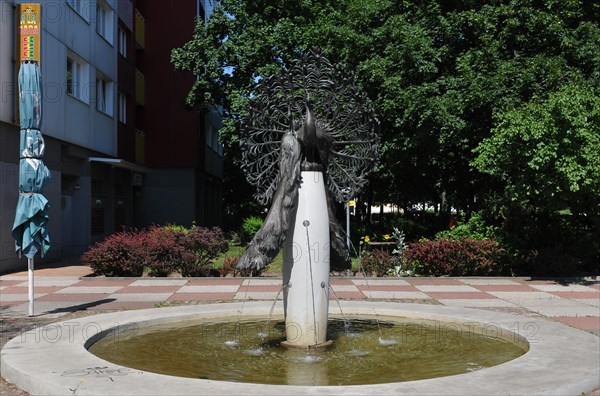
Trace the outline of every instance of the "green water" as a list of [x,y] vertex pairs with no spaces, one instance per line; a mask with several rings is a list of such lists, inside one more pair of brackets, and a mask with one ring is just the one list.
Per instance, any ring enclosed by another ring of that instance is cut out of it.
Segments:
[[94,344],[89,350],[96,356],[117,364],[146,371],[176,376],[225,381],[288,385],[347,385],[370,384],[418,380],[465,373],[500,364],[521,356],[529,349],[526,343],[517,339],[507,340],[498,337],[497,326],[474,327],[472,323],[465,324],[428,321],[418,321],[396,318],[389,320],[362,317],[362,319],[349,318],[347,327],[341,319],[330,319],[328,326],[328,339],[333,340],[333,345],[324,350],[288,349],[279,345],[285,338],[284,323],[280,320],[272,321],[265,332],[266,320],[257,320],[218,322],[173,322],[110,335]]

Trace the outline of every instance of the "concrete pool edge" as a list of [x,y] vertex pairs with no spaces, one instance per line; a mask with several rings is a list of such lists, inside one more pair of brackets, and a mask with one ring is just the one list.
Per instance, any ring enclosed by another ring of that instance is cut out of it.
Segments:
[[[113,329],[190,319],[238,318],[243,304],[243,316],[267,316],[273,302],[228,303],[116,312],[59,322],[28,331],[8,342],[1,352],[1,371],[4,378],[32,394],[123,395],[161,394],[165,395],[206,394],[322,394],[353,395],[369,393],[378,394],[558,394],[579,394],[600,386],[600,337],[549,320],[483,310],[432,305],[365,301],[341,301],[345,315],[391,316],[456,322],[468,330],[474,322],[481,324],[478,331],[500,332],[505,336],[515,333],[527,339],[531,348],[524,356],[500,365],[466,374],[416,381],[371,385],[326,387],[261,385],[174,377],[146,372],[116,365],[96,357],[86,350],[85,346],[95,334]],[[333,305],[329,312],[336,314],[340,311]]]

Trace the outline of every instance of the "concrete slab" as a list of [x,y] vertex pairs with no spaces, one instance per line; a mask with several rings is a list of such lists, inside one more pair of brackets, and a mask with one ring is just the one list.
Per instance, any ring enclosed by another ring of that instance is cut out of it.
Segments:
[[236,285],[203,285],[199,286],[182,286],[178,291],[178,293],[199,293],[232,292],[232,293],[237,292],[240,287]]
[[596,299],[576,299],[574,300],[580,303],[597,307],[600,307],[600,300]]
[[[260,292],[262,291],[254,292],[250,292],[240,291],[235,294],[234,299],[237,300],[269,300],[273,301],[277,295],[277,292]],[[281,293],[278,299],[283,299],[283,293]]]
[[[34,277],[34,286],[60,286],[67,287],[79,282],[79,279],[71,277],[69,278],[52,278],[46,277],[42,278]],[[21,282],[18,286],[28,287],[28,282]]]
[[576,316],[580,317],[591,316],[600,316],[600,308],[596,307],[588,306],[579,306],[575,307],[561,306],[549,306],[545,307],[528,307],[529,310],[533,311],[545,316],[550,317]]
[[474,286],[479,290],[487,292],[491,291],[510,292],[533,292],[538,291],[529,286],[520,284],[514,285],[480,285]]
[[111,295],[107,298],[113,299],[116,301],[122,302],[145,301],[164,301],[168,299],[173,293],[116,293]]
[[[44,333],[45,328],[37,328],[8,342],[1,352],[1,371],[6,379],[32,394],[72,394],[75,388],[78,395],[194,395],[198,394],[225,395],[241,394],[250,395],[447,395],[536,394],[577,395],[600,386],[600,351],[598,337],[563,324],[542,319],[474,309],[442,306],[393,303],[377,303],[370,301],[342,302],[344,312],[351,316],[373,315],[373,311],[380,317],[411,317],[417,319],[450,321],[454,323],[481,323],[481,331],[493,324],[495,333],[503,337],[516,337],[513,329],[533,328],[536,332],[523,331],[520,336],[531,340],[529,351],[521,357],[497,366],[465,374],[424,380],[363,386],[281,386],[226,382],[168,376],[128,368],[99,359],[86,351],[86,347],[103,334],[110,334],[116,323],[128,326],[189,319],[230,318],[239,315],[243,303],[205,305],[120,312],[92,316],[78,319],[78,329],[85,328],[89,331],[71,331],[73,326],[64,322],[53,324],[53,333],[61,336],[51,339],[35,336]],[[267,316],[272,303],[266,302],[246,302],[243,306],[244,316]],[[339,308],[331,306],[331,312],[336,314]],[[277,306],[275,314],[282,315],[281,308]]]
[[558,297],[551,294],[539,291],[533,292],[507,292],[487,291],[487,293],[503,299],[520,299],[518,298],[527,299],[556,299],[560,297]]
[[497,299],[436,299],[445,306],[466,307],[480,308],[489,307],[515,307],[517,306],[505,300]]
[[371,291],[371,292],[363,290],[364,295],[368,298],[377,299],[433,299],[425,293],[419,291],[415,292],[390,291]]
[[[27,301],[30,299],[29,298],[28,294],[21,294],[23,293],[15,294],[4,293],[0,294],[0,301],[5,302],[14,302]],[[34,293],[34,299],[37,299],[47,295],[47,293]]]
[[426,293],[426,294],[435,299],[493,299],[497,299],[496,297],[486,293],[482,292],[434,292],[430,291]]
[[166,301],[220,301],[233,300],[235,293],[175,293],[169,297]]
[[531,287],[542,291],[549,292],[593,292],[593,289],[587,286],[574,284],[565,285],[557,284],[532,284]]
[[539,298],[522,298],[516,297],[508,296],[502,299],[513,303],[527,308],[546,307],[554,307],[558,306],[565,307],[579,307],[584,305],[577,302],[577,301],[565,299],[559,297],[547,298],[543,299]]
[[347,292],[358,292],[359,290],[359,288],[357,286],[353,285],[331,285],[332,289],[336,292],[346,291]]
[[283,284],[282,279],[278,278],[267,279],[265,278],[251,278],[243,280],[242,285],[243,286],[245,286],[249,284],[252,285],[278,285],[282,286]]

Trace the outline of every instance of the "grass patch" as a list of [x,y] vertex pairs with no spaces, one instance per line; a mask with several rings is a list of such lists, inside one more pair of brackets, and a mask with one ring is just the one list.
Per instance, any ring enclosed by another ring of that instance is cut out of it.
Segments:
[[[228,251],[219,255],[213,263],[213,269],[221,269],[223,266],[223,262],[226,257],[235,256],[240,256],[246,251],[245,247],[237,245],[230,245]],[[275,258],[273,262],[267,267],[265,271],[270,272],[281,272],[283,268],[283,254],[281,250]]]

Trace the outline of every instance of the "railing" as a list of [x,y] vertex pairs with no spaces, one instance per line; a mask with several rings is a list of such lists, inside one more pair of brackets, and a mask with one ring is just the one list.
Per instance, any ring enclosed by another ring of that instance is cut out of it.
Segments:
[[143,73],[142,73],[137,69],[136,68],[135,79],[135,99],[136,105],[144,106],[145,104],[145,77]]
[[139,48],[144,49],[145,47],[145,19],[137,9],[135,9],[135,41]]

